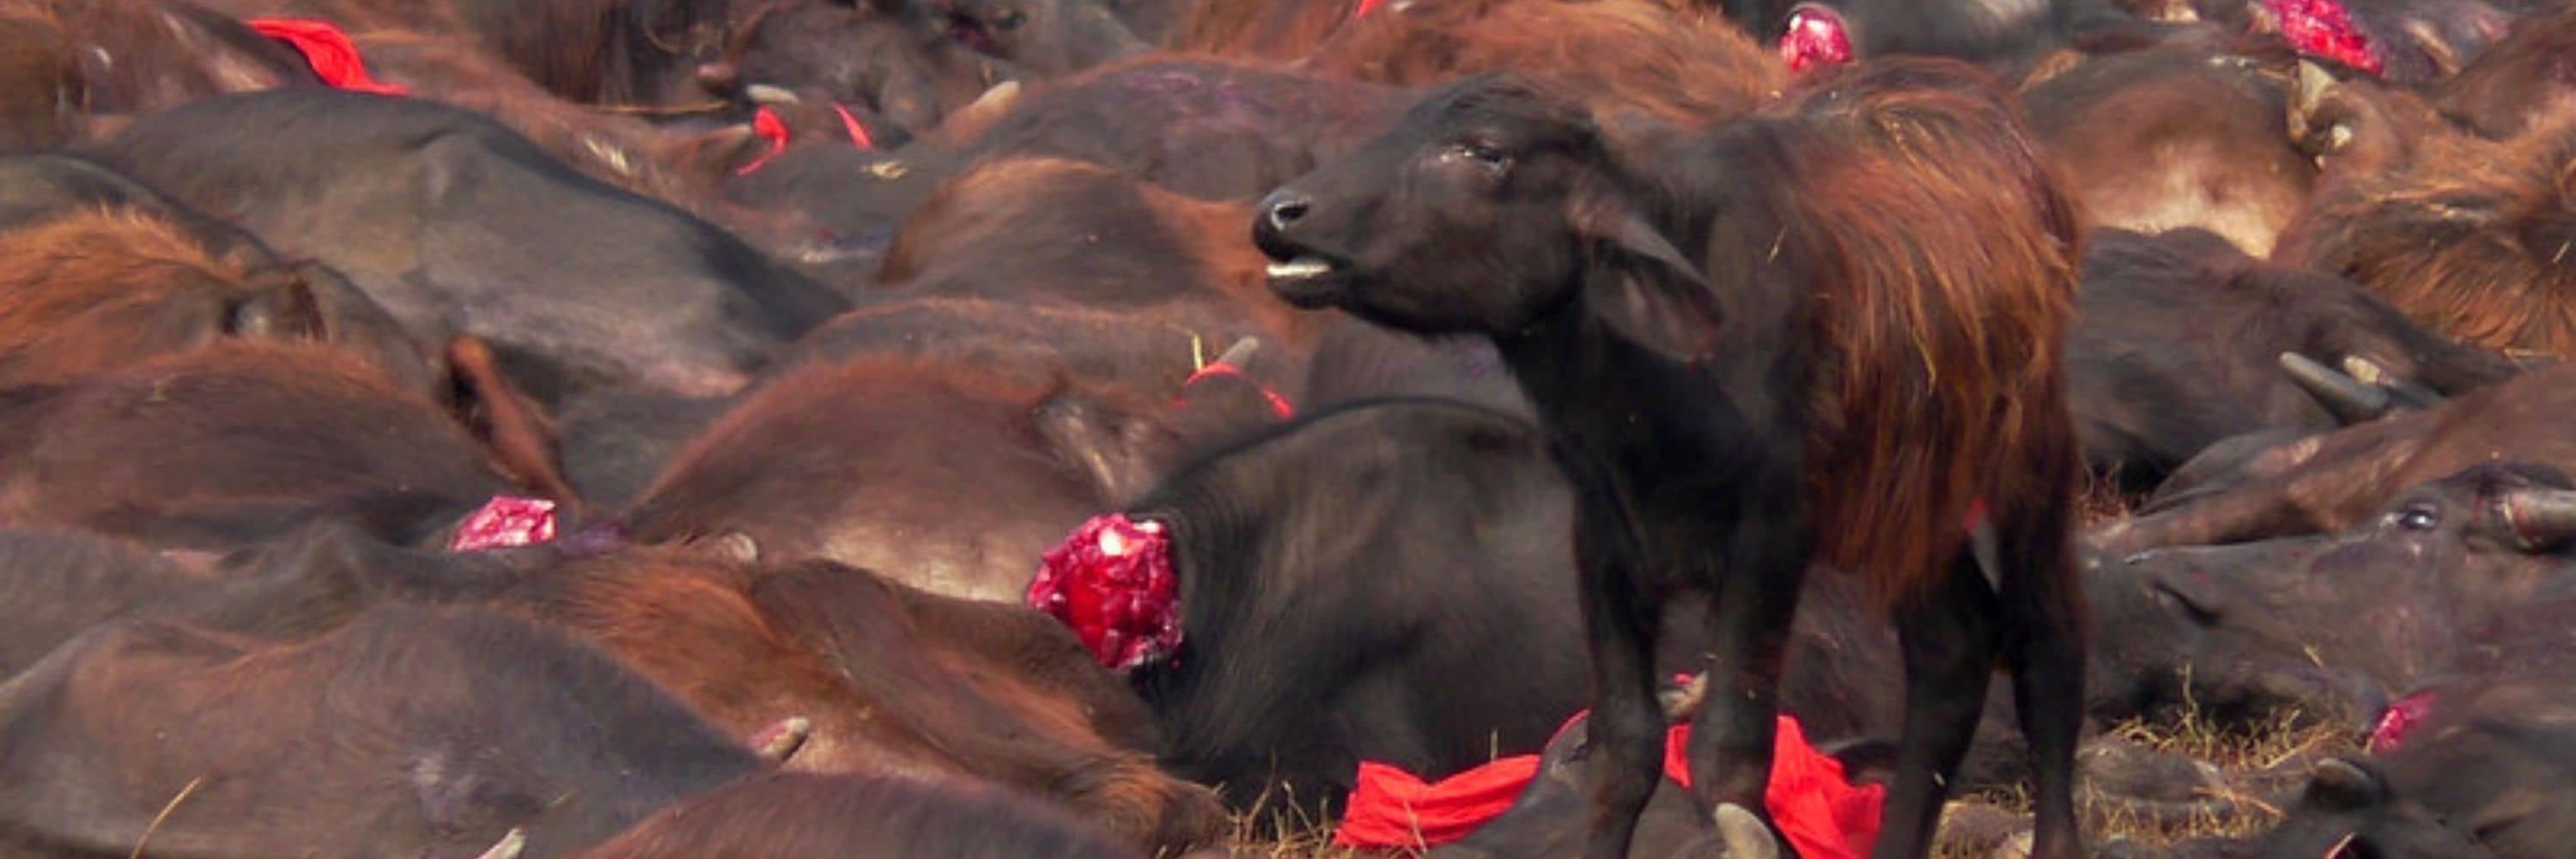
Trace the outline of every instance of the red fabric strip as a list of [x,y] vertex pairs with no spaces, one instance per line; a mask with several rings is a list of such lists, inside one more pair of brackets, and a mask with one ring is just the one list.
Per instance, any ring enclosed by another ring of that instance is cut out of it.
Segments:
[[1240,369],[1225,361],[1217,361],[1205,365],[1190,375],[1183,383],[1182,387],[1186,388],[1209,377],[1220,376],[1231,376],[1243,379],[1257,388],[1280,420],[1289,420],[1295,416],[1295,409],[1287,399],[1269,386],[1251,377]]
[[876,148],[867,129],[841,103],[835,102],[831,106],[833,111],[837,114],[854,147],[863,150],[872,150]]
[[756,109],[752,126],[755,136],[769,143],[768,151],[735,170],[736,176],[748,176],[760,169],[787,149],[790,133],[782,119],[767,106]]
[[336,89],[388,95],[409,95],[407,87],[376,81],[366,71],[360,52],[344,32],[328,21],[308,19],[261,18],[248,20],[244,23],[266,37],[283,42],[298,51],[322,81]]
[[[1357,849],[1412,852],[1460,840],[1506,810],[1537,771],[1539,756],[1527,755],[1501,759],[1430,784],[1400,768],[1364,761],[1334,840],[1337,845]],[[1852,787],[1844,776],[1840,762],[1811,748],[1794,718],[1782,714],[1778,720],[1772,776],[1764,799],[1776,825],[1802,858],[1811,859],[1856,859],[1867,854],[1876,837],[1884,802],[1884,786]],[[1686,788],[1690,782],[1686,756],[1688,725],[1675,725],[1666,736],[1665,776]]]

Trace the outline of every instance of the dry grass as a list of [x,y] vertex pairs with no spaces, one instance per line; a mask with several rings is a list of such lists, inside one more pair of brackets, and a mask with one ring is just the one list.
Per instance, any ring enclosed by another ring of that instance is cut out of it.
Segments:
[[[2147,806],[2087,790],[2078,797],[2088,842],[2099,845],[2116,838],[2164,846],[2196,838],[2239,838],[2262,832],[2281,819],[2277,801],[2303,783],[2309,763],[2323,756],[2358,752],[2364,738],[2348,730],[2316,724],[2295,712],[2281,713],[2252,726],[2222,724],[2188,709],[2173,720],[2159,723],[2132,721],[2110,727],[2102,736],[2149,750],[2187,757],[2218,768],[2221,782],[2194,797],[2207,802]],[[1935,859],[1993,859],[2010,839],[2027,828],[2030,801],[2017,789],[1974,794],[1956,799],[1945,812],[1943,830],[1932,854]],[[1354,859],[1372,855],[1333,846],[1328,824],[1288,816],[1283,811],[1265,820],[1253,814],[1239,816],[1233,850],[1241,859]],[[1303,833],[1286,839],[1261,839],[1255,834],[1282,831]]]

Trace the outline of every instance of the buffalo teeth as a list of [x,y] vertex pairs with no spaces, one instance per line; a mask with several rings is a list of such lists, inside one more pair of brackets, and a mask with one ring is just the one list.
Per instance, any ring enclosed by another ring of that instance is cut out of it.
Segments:
[[1300,279],[1316,277],[1330,273],[1334,267],[1329,261],[1310,256],[1302,256],[1290,261],[1270,264],[1267,268],[1268,276],[1277,279]]

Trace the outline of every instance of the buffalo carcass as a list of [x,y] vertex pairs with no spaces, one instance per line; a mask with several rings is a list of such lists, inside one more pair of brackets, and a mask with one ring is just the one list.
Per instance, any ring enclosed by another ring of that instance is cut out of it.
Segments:
[[0,750],[0,842],[39,855],[127,855],[141,847],[168,854],[213,857],[455,855],[515,856],[520,843],[533,855],[558,855],[608,838],[675,800],[713,790],[762,769],[753,753],[599,652],[527,622],[471,611],[388,606],[313,640],[271,641],[189,623],[139,619],[98,626],[0,687],[0,726],[13,739]]
[[2479,466],[2401,491],[2370,516],[2334,533],[2222,546],[2173,547],[2096,561],[2086,575],[2095,621],[2090,709],[2109,720],[2191,706],[2221,720],[2255,719],[2293,709],[2319,719],[2362,725],[2393,697],[2428,679],[2514,608],[2558,594],[2576,593],[2576,570],[2562,550],[2576,537],[2576,494],[2563,477],[2543,467],[2515,463]]
[[2565,855],[2576,834],[2576,818],[2565,813],[2576,796],[2576,732],[2571,732],[2576,676],[2565,619],[2576,604],[2562,595],[2517,606],[2485,631],[2479,647],[2446,665],[2440,680],[2410,692],[2373,734],[2370,757],[2336,758],[2319,764],[2281,825],[2228,855],[2265,857],[2384,856],[2537,859]]
[[[99,150],[114,165],[198,209],[233,219],[285,253],[314,257],[345,274],[417,334],[434,340],[459,331],[485,337],[532,393],[549,402],[578,389],[624,385],[688,394],[728,393],[746,382],[773,350],[844,307],[841,300],[721,231],[671,207],[609,188],[572,171],[514,133],[471,113],[424,102],[336,92],[272,92],[205,100],[139,120]],[[278,138],[302,141],[292,152],[271,145]]]
[[2303,209],[2318,172],[2310,156],[2296,148],[2283,122],[2289,97],[2271,69],[2252,59],[2216,51],[2175,48],[2093,57],[2027,88],[2021,95],[2034,131],[2065,167],[2092,223],[2150,233],[2193,227],[2214,232],[2250,255],[2268,256],[2279,234]]
[[[2079,459],[2055,361],[2074,303],[2081,233],[2072,204],[2007,105],[1973,69],[1935,61],[1872,63],[1809,88],[1780,115],[1727,126],[1681,149],[1663,170],[1635,169],[1610,150],[1580,102],[1514,76],[1481,77],[1429,96],[1390,134],[1270,194],[1254,223],[1278,293],[1300,306],[1336,306],[1409,331],[1489,333],[1539,409],[1557,459],[1578,487],[1577,553],[1595,671],[1594,739],[1609,765],[1597,781],[1593,859],[1620,858],[1660,757],[1651,659],[1665,597],[1684,588],[1709,591],[1716,603],[1707,625],[1724,663],[1693,731],[1690,757],[1701,802],[1760,809],[1767,778],[1780,658],[1808,563],[1868,574],[1906,639],[1910,713],[1881,856],[1928,851],[1937,808],[1978,721],[1996,658],[2011,666],[2038,763],[2039,857],[2076,856],[2071,778],[2082,691],[2080,604],[2067,537]],[[1966,524],[1991,538],[1993,565],[1971,559]]]
[[2520,368],[2500,354],[2457,343],[2423,330],[2381,300],[2341,278],[2250,259],[2218,235],[2194,229],[2148,236],[2121,230],[2098,230],[2087,250],[2077,318],[2066,348],[2069,398],[2089,466],[2127,492],[2145,493],[2190,459],[2223,440],[2259,432],[2310,434],[2334,430],[2345,421],[2379,416],[2361,403],[2326,402],[2281,367],[2280,356],[2290,352],[2327,366],[2370,366],[2384,378],[2402,379],[2438,394],[2461,395],[2512,375]]
[[2489,141],[2463,133],[2412,94],[2359,81],[2336,83],[2311,66],[2303,68],[2292,127],[2327,164],[2308,213],[2283,233],[2275,259],[2341,275],[2370,288],[2420,324],[2458,339],[2492,348],[2556,354],[2576,353],[2576,267],[2565,264],[2576,237],[2568,228],[2576,202],[2565,183],[2576,160],[2576,109],[2560,109],[2532,119],[2530,127],[2512,140]]
[[2280,536],[2337,531],[2366,520],[2402,489],[2507,456],[2562,469],[2576,468],[2576,453],[2562,429],[2567,415],[2576,412],[2576,367],[2554,365],[2533,369],[2425,411],[2408,412],[2326,434],[2286,441],[2216,467],[2188,464],[2162,492],[2141,506],[2134,517],[2106,525],[2086,535],[2086,542],[2110,558],[2153,548],[2242,542]]
[[[421,393],[404,389],[353,355],[324,345],[228,338],[206,347],[149,358],[69,385],[15,388],[0,396],[0,420],[10,429],[0,447],[6,478],[0,481],[0,516],[12,523],[74,525],[164,546],[223,549],[260,542],[315,519],[344,520],[396,541],[438,541],[495,494],[535,493],[569,505],[577,503],[535,430],[522,424],[482,439],[462,420]],[[479,401],[498,413],[517,407],[499,398]],[[489,357],[466,354],[467,361],[489,369]]]

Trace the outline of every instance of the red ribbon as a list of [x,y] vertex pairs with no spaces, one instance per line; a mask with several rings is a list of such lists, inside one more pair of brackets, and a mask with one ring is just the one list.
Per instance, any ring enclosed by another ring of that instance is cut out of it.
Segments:
[[1229,376],[1243,379],[1254,386],[1263,396],[1278,419],[1289,420],[1295,416],[1295,408],[1285,397],[1269,386],[1251,377],[1239,368],[1226,361],[1216,361],[1205,365],[1191,374],[1183,383],[1181,387],[1186,388],[1208,378],[1218,376]]
[[397,96],[410,94],[406,87],[379,82],[371,77],[366,70],[359,50],[341,29],[328,21],[308,19],[261,18],[244,21],[247,25],[264,36],[285,43],[296,50],[324,83],[337,89]]
[[[768,151],[735,170],[736,176],[747,176],[764,167],[788,148],[792,132],[781,117],[769,107],[763,106],[756,110],[752,125],[754,135],[770,144]],[[876,149],[872,136],[855,116],[841,104],[835,102],[830,105],[840,120],[854,147],[863,150]]]
[[[1538,755],[1506,757],[1431,784],[1394,766],[1363,761],[1334,841],[1339,847],[1412,852],[1462,839],[1507,810],[1538,770]],[[1784,714],[1778,718],[1773,769],[1764,801],[1775,823],[1800,856],[1809,859],[1856,859],[1867,854],[1879,828],[1884,799],[1884,786],[1853,787],[1845,778],[1840,761],[1812,749],[1795,719]],[[1686,754],[1689,726],[1676,724],[1667,731],[1664,776],[1687,788],[1691,782]]]

